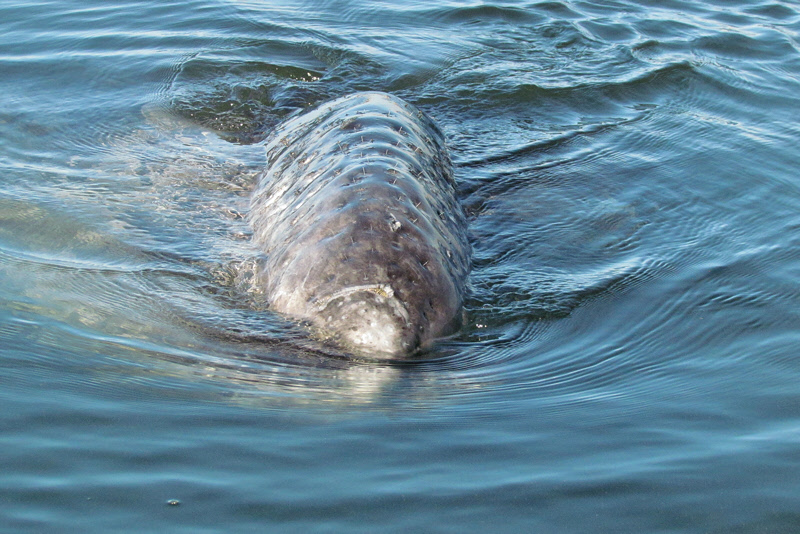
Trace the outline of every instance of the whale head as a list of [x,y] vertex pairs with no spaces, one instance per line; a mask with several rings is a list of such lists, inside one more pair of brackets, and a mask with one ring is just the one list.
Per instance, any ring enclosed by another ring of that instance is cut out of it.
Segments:
[[411,320],[411,315],[405,304],[399,300],[390,286],[385,284],[347,287],[327,296],[318,303],[320,312],[314,316],[314,322],[324,338],[350,353],[371,358],[380,359],[395,358],[412,352],[420,345],[420,330],[426,326]]
[[471,254],[466,216],[456,196],[456,184],[442,133],[425,114],[392,95],[369,92],[344,97],[292,118],[277,128],[266,143],[268,164],[251,198],[250,221],[253,228],[253,243],[264,256],[254,279],[257,294],[263,295],[270,309],[310,325],[311,336],[339,352],[369,358],[393,359],[413,355],[432,346],[436,338],[452,334],[460,327]]

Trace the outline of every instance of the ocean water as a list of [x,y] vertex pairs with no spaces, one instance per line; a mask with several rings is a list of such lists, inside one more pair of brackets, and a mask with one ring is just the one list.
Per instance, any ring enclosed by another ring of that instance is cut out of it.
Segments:
[[[800,7],[795,1],[736,0],[465,2],[245,1],[9,2],[0,9],[0,532],[334,532],[759,533],[800,532]],[[335,359],[303,348],[303,328],[260,308],[235,279],[255,256],[245,218],[250,192],[265,161],[263,139],[283,118],[330,98],[362,90],[381,90],[400,96],[432,115],[447,136],[474,249],[466,326],[417,361],[389,363]]]

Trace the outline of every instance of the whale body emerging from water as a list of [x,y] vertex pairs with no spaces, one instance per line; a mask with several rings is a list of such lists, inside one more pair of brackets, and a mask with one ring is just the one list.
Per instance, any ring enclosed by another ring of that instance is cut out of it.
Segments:
[[382,92],[359,93],[333,100],[281,124],[267,141],[267,166],[253,194],[249,216],[255,244],[265,256],[255,280],[272,310],[309,323],[314,337],[346,354],[376,358],[401,358],[429,346],[437,338],[454,333],[461,326],[463,302],[471,255],[464,212],[457,199],[451,163],[440,131],[428,116],[400,99]]

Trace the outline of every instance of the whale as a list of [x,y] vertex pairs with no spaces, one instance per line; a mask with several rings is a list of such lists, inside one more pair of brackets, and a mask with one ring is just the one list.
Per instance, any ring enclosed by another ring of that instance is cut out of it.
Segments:
[[306,325],[315,341],[339,354],[378,359],[406,358],[427,350],[439,339],[456,333],[462,327],[464,302],[472,252],[468,236],[466,215],[456,195],[456,184],[443,133],[428,115],[396,96],[379,92],[361,92],[332,100],[282,122],[265,141],[267,161],[251,197],[248,217],[252,230],[252,240],[261,258],[254,279],[270,310]]

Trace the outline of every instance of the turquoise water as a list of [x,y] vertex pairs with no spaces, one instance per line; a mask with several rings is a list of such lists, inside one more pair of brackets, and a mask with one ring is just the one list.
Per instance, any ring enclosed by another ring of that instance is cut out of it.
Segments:
[[[523,3],[411,2],[109,2],[57,0],[45,3],[4,3],[0,8],[0,429],[0,530],[10,532],[680,532],[800,532],[800,5],[790,1],[560,1]],[[394,364],[340,360],[308,351],[301,328],[260,308],[238,281],[255,258],[245,218],[250,192],[264,163],[263,138],[279,121],[301,108],[359,90],[390,91],[429,112],[447,135],[475,252],[466,327],[418,361]]]

